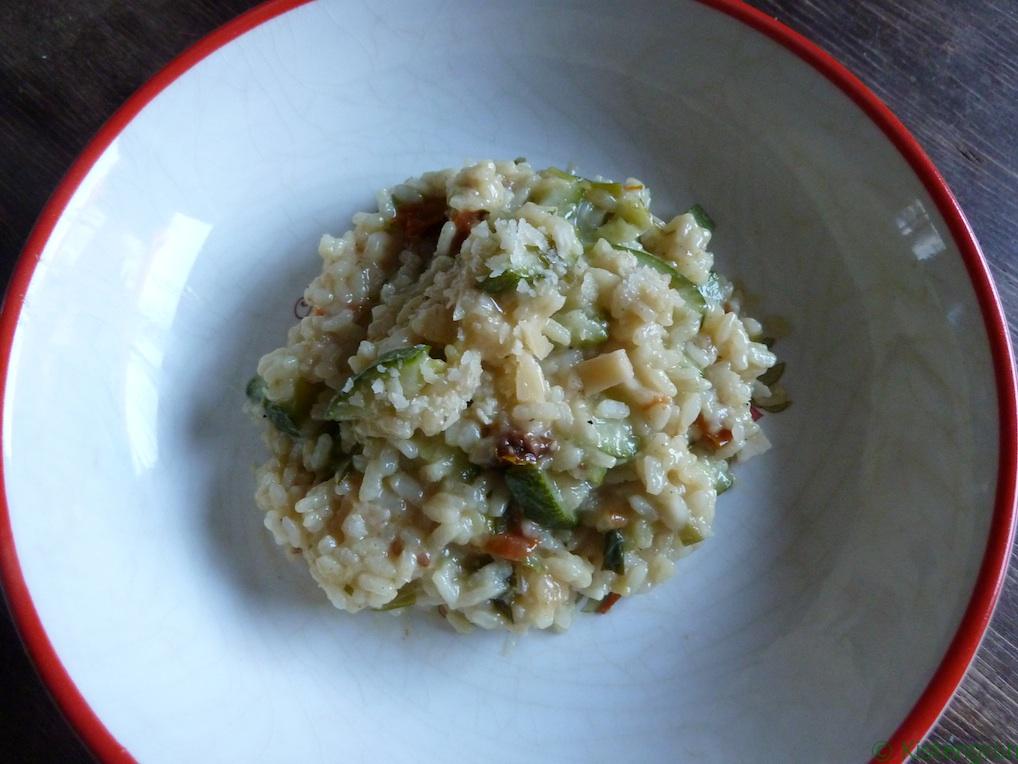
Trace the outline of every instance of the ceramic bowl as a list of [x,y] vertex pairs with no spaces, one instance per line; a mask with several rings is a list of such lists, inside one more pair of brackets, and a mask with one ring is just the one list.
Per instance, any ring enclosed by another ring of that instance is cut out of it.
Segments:
[[[1007,337],[985,263],[953,198],[914,140],[868,90],[823,52],[763,15],[734,2],[485,4],[280,2],[259,7],[204,40],[143,88],[106,126],[58,189],[35,230],[7,297],[2,320],[4,516],[0,544],[6,593],[30,651],[65,712],[95,752],[109,761],[532,761],[895,761],[926,732],[951,696],[981,637],[999,587],[1012,527],[1015,480],[1015,393]],[[456,634],[435,618],[343,614],[330,607],[304,570],[274,546],[252,501],[252,468],[264,455],[255,427],[241,411],[244,386],[261,354],[282,342],[295,301],[318,268],[315,243],[323,232],[341,233],[381,186],[469,159],[521,155],[537,166],[575,164],[582,172],[639,177],[656,190],[656,210],[676,210],[699,201],[719,223],[713,243],[719,270],[751,286],[753,315],[784,317],[790,329],[778,346],[794,406],[764,421],[774,449],[739,469],[737,487],[719,502],[715,537],[680,563],[673,581],[558,635]]]

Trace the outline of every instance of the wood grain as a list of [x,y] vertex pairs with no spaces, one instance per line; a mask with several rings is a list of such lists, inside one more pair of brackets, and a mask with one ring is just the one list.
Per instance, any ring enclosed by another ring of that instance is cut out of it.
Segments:
[[[1009,317],[1013,338],[1018,326],[1018,4],[1010,0],[755,0],[751,2],[826,48],[865,81],[913,131],[952,187],[981,241]],[[255,4],[249,0],[80,0],[74,4],[49,0],[6,0],[0,7],[0,278],[5,282],[38,212],[71,162],[114,109],[166,62],[209,31]],[[973,666],[931,739],[940,743],[998,741],[1018,743],[1018,573],[1013,565],[997,612]],[[26,658],[8,617],[0,616],[0,759],[22,762],[87,762],[91,759],[53,705]]]

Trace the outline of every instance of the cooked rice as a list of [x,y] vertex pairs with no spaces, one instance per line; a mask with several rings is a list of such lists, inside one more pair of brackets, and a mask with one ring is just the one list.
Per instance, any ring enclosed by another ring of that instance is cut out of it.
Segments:
[[[457,628],[568,628],[579,605],[610,607],[616,599],[647,590],[673,574],[675,560],[710,533],[719,488],[724,487],[729,462],[762,452],[769,444],[751,413],[751,398],[772,399],[777,393],[756,379],[776,363],[755,320],[739,318],[739,299],[728,282],[714,273],[709,231],[692,211],[663,222],[649,215],[650,190],[633,178],[621,185],[583,180],[552,169],[537,173],[525,162],[487,162],[428,174],[378,194],[378,212],[355,214],[352,231],[321,239],[322,270],[303,294],[312,311],[289,331],[287,343],[259,360],[255,407],[266,415],[265,440],[273,456],[257,471],[256,500],[277,543],[300,550],[313,576],[336,607],[349,611],[410,606],[436,608]],[[537,471],[551,480],[561,502],[553,510],[577,521],[574,527],[551,527],[505,477],[514,464],[529,481]],[[606,432],[622,437],[614,446],[601,442]],[[608,551],[609,538],[622,541],[621,553]]]

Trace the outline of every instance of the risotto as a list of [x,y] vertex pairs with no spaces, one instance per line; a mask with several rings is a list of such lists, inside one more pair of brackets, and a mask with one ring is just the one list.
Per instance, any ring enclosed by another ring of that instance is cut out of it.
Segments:
[[352,231],[321,239],[322,270],[303,294],[304,317],[289,332],[286,344],[262,357],[247,390],[251,408],[264,419],[270,458],[257,472],[256,500],[277,543],[298,551],[331,602],[345,611],[434,608],[459,630],[568,627],[578,609],[605,613],[621,598],[642,592],[672,576],[677,559],[710,535],[717,497],[734,484],[730,465],[769,448],[757,420],[761,409],[776,411],[786,406],[778,380],[781,369],[759,322],[742,315],[731,283],[714,271],[710,243],[713,222],[699,206],[665,221],[650,213],[650,190],[639,181],[592,180],[553,168],[537,171],[519,161],[490,162],[427,174],[377,194],[377,211],[355,214]]

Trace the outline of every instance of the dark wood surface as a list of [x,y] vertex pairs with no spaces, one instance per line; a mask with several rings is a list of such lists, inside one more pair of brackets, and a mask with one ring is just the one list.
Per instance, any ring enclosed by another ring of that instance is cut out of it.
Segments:
[[[1015,337],[1018,314],[1018,0],[753,0],[753,4],[819,43],[861,77],[911,129],[954,189],[988,256]],[[0,280],[5,282],[35,219],[60,177],[101,124],[133,91],[176,54],[219,25],[255,4],[249,0],[89,0],[3,0],[0,4]],[[1018,576],[1013,565],[992,625],[962,687],[930,738],[940,743],[1003,741],[1018,745]],[[37,679],[5,611],[0,614],[0,760],[16,762],[82,762],[91,760]]]

